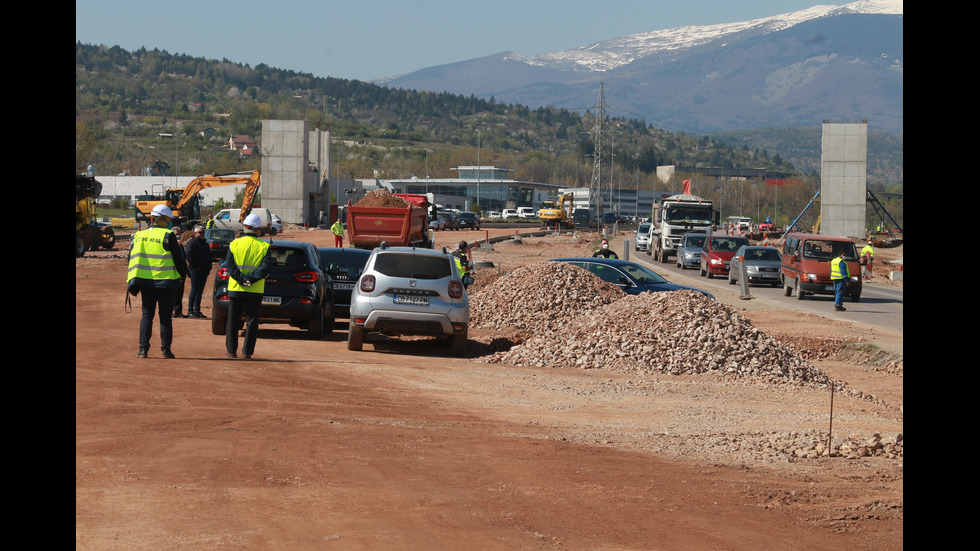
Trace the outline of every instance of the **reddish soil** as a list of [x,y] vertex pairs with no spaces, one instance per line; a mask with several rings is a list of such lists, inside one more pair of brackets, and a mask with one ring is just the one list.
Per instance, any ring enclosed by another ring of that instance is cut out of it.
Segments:
[[[447,345],[429,340],[369,339],[360,353],[346,351],[346,330],[341,324],[322,341],[309,341],[303,331],[283,325],[262,325],[253,361],[225,359],[223,338],[210,333],[210,320],[175,319],[175,360],[161,360],[155,334],[149,359],[135,358],[140,310],[124,311],[125,243],[113,250],[90,253],[76,263],[76,549],[747,549],[903,549],[903,459],[883,456],[798,458],[746,453],[731,435],[827,428],[828,394],[813,390],[689,376],[640,378],[636,374],[591,370],[533,368],[480,362],[478,358],[513,342],[514,334],[471,330],[469,358],[454,358]],[[869,355],[839,353],[813,364],[875,399],[841,395],[834,402],[834,433],[902,433],[903,390],[900,355],[881,360]],[[753,303],[745,313],[761,329],[803,341],[847,336],[901,351],[901,335],[793,313],[788,299],[786,312]],[[502,244],[492,253],[497,265],[516,266],[567,253],[555,244],[515,251]],[[291,228],[279,237],[333,245],[330,231]],[[486,231],[438,232],[438,246],[485,238]]]

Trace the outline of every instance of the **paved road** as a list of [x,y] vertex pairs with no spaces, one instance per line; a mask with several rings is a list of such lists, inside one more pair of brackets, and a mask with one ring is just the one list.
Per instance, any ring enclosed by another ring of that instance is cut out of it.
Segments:
[[[791,297],[784,296],[782,287],[774,288],[766,286],[750,286],[749,291],[750,300],[761,300],[770,301],[774,306],[791,311],[818,314],[829,318],[845,320],[890,329],[899,330],[903,329],[904,311],[904,294],[901,290],[865,284],[860,301],[855,303],[846,298],[844,304],[845,312],[834,311],[833,295],[808,295],[802,300],[798,300],[795,294]],[[682,270],[673,265],[673,257],[668,265],[657,262],[644,252],[637,252],[631,249],[629,253],[629,260],[646,265],[670,281],[700,288],[717,295],[721,291],[740,293],[740,285],[733,286],[729,284],[726,277],[717,277],[710,279],[700,276],[698,270]]]

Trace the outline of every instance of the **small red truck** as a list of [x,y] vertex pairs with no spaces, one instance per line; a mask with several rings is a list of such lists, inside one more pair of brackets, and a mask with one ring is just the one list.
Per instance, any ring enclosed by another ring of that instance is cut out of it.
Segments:
[[385,242],[390,246],[416,246],[431,248],[432,244],[428,232],[428,219],[429,203],[425,195],[387,193],[383,194],[369,195],[356,204],[348,206],[345,213],[347,218],[346,235],[349,243],[355,248],[372,249]]

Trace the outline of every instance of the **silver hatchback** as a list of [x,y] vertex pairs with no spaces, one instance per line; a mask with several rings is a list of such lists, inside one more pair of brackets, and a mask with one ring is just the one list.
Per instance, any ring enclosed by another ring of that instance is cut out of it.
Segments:
[[465,286],[473,278],[460,276],[453,256],[447,252],[413,247],[388,247],[384,244],[373,250],[351,295],[348,350],[362,350],[365,335],[371,331],[391,336],[412,335],[448,337],[454,354],[465,355],[468,335],[469,305]]
[[753,284],[768,284],[774,286],[780,286],[779,275],[781,260],[781,253],[776,248],[765,246],[741,246],[731,260],[728,277],[729,285],[738,283],[741,272],[740,265],[744,264],[748,283]]
[[700,261],[702,248],[707,235],[699,233],[688,233],[683,236],[678,246],[676,254],[676,265],[678,268],[685,269],[689,267],[700,267]]

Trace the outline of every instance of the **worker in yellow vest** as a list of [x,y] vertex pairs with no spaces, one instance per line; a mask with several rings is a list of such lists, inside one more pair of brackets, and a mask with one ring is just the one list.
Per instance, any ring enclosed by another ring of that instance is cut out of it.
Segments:
[[236,358],[238,346],[238,323],[244,310],[245,320],[245,332],[242,350],[245,359],[250,359],[254,352],[259,322],[259,312],[263,296],[265,282],[271,262],[270,244],[255,236],[262,223],[261,218],[255,214],[249,214],[243,222],[243,235],[230,243],[228,254],[220,266],[226,270],[229,277],[228,284],[229,309],[226,330],[226,351],[229,358]]
[[154,316],[159,310],[162,358],[176,358],[172,351],[173,332],[172,319],[176,290],[188,273],[186,263],[183,259],[180,243],[170,228],[173,216],[172,212],[166,205],[157,205],[151,212],[151,223],[147,229],[135,233],[131,241],[127,279],[130,294],[142,294],[142,314],[139,333],[138,358],[147,358]]
[[861,252],[862,264],[862,274],[866,280],[871,280],[873,276],[872,268],[874,252],[871,239],[868,239],[866,246],[862,248]]
[[831,270],[830,274],[831,280],[834,286],[835,294],[835,311],[844,311],[847,309],[843,307],[843,300],[849,275],[848,265],[844,259],[846,252],[842,249],[838,256],[831,261]]

